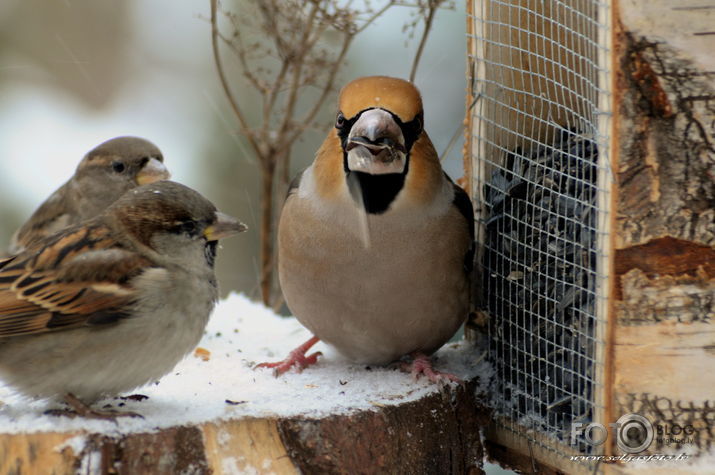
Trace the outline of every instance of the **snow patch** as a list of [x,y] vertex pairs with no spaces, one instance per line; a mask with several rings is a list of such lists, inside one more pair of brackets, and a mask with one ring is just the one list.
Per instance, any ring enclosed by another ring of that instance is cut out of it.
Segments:
[[87,437],[84,435],[78,435],[68,439],[59,445],[54,448],[55,451],[60,453],[69,448],[73,453],[74,455],[78,455],[82,453],[86,445],[87,441]]
[[[251,301],[243,295],[232,294],[218,304],[199,347],[208,351],[189,355],[169,374],[157,382],[132,391],[149,397],[144,401],[110,399],[96,403],[99,408],[107,404],[120,411],[133,411],[143,415],[145,419],[124,417],[113,422],[43,415],[44,411],[58,405],[45,401],[34,401],[24,398],[0,383],[0,433],[65,432],[77,431],[100,432],[108,435],[155,431],[162,428],[227,419],[300,416],[317,417],[335,414],[347,414],[412,401],[439,390],[438,386],[421,379],[415,382],[410,375],[389,367],[368,367],[347,362],[321,341],[315,348],[324,353],[317,364],[299,373],[292,371],[278,378],[268,369],[252,370],[254,363],[282,359],[291,350],[312,336],[296,319],[280,317],[262,305]],[[482,377],[479,391],[485,392],[492,369],[469,342],[447,344],[436,355],[436,368],[465,378]],[[227,439],[219,436],[219,444],[229,443]]]

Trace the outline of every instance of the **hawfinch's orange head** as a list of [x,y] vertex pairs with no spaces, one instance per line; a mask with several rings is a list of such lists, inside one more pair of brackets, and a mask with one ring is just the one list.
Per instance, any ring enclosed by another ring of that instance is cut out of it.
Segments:
[[378,108],[388,111],[404,123],[409,123],[423,115],[423,108],[420,93],[412,83],[401,79],[383,76],[372,76],[357,79],[347,84],[341,91],[339,101],[339,112],[347,119],[353,119],[363,111],[372,108]]
[[404,173],[408,163],[408,155],[412,146],[422,132],[423,122],[423,114],[421,96],[413,84],[400,79],[381,76],[359,78],[346,85],[340,93],[339,108],[335,125],[345,156],[345,171],[366,173],[372,175]]
[[438,156],[427,134],[423,129],[423,108],[420,93],[414,85],[404,80],[382,76],[373,76],[356,79],[345,86],[340,93],[335,128],[331,131],[318,152],[313,167],[316,189],[319,197],[326,200],[337,199],[346,192],[370,214],[382,214],[394,206],[423,205],[432,201],[440,192],[444,178]]
[[[409,169],[415,164],[419,176],[421,167],[416,161],[429,160],[439,170],[439,163],[433,148],[423,129],[423,111],[420,93],[414,85],[404,80],[382,76],[373,76],[356,79],[345,86],[340,94],[334,132],[330,133],[319,154],[316,166],[332,175],[337,172],[335,158],[342,156],[342,171],[345,175],[350,192],[356,200],[363,204],[368,213],[379,214],[386,211],[405,184]],[[326,191],[335,180],[326,176]]]

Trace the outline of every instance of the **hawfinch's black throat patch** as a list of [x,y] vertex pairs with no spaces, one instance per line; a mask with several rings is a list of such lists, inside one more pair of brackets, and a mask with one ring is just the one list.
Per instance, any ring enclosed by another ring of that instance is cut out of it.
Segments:
[[348,171],[346,175],[347,183],[352,197],[358,204],[362,203],[366,212],[370,214],[381,214],[388,210],[397,195],[403,187],[407,170],[407,165],[403,173],[395,173],[378,175],[374,175],[362,172]]
[[374,174],[350,170],[348,166],[347,142],[350,130],[361,115],[366,111],[371,109],[365,109],[350,119],[344,118],[340,113],[336,127],[343,151],[343,159],[344,169],[349,190],[352,197],[358,204],[362,204],[366,212],[370,214],[381,214],[387,211],[398,194],[403,188],[409,168],[410,152],[413,145],[417,140],[422,132],[423,114],[421,113],[411,121],[403,122],[395,115],[390,113],[402,132],[405,143],[406,154],[404,170],[400,173]]

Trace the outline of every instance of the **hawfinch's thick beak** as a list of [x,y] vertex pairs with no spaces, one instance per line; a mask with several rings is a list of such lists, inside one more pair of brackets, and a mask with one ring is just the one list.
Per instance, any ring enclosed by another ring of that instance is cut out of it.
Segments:
[[204,230],[204,235],[208,241],[215,241],[232,236],[236,234],[248,230],[247,226],[236,219],[223,213],[216,211],[216,221]]
[[400,173],[404,171],[406,160],[406,151],[402,131],[390,113],[381,109],[371,109],[362,113],[351,129],[347,141],[346,150],[348,157],[348,167],[350,171],[357,171],[377,175],[377,174]]
[[170,174],[168,170],[161,161],[155,158],[150,158],[149,160],[136,175],[136,181],[138,185],[143,185],[162,180],[166,180],[170,178]]

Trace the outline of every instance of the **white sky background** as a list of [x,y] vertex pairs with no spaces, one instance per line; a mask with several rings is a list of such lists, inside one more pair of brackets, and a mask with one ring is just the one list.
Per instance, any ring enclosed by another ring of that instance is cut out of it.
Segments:
[[[0,114],[0,175],[3,189],[19,196],[29,213],[70,176],[84,153],[105,140],[120,135],[136,135],[148,138],[161,148],[175,179],[191,184],[197,165],[195,157],[202,138],[201,120],[212,113],[204,93],[209,91],[219,105],[223,99],[213,81],[206,81],[213,71],[210,59],[209,25],[196,16],[207,11],[202,2],[173,2],[169,0],[142,2],[136,0],[132,2],[131,35],[124,38],[135,52],[132,59],[136,66],[108,106],[99,110],[87,106],[63,90],[46,86],[40,82],[4,82]],[[31,60],[19,56],[0,66],[0,71],[35,67]],[[94,79],[86,75],[82,58],[76,58],[77,80],[92,89]],[[76,55],[68,52],[65,57],[57,57],[57,63],[73,62]],[[67,1],[67,8],[74,8],[71,3]],[[58,37],[61,52],[63,45]]]
[[[174,180],[187,184],[213,200],[217,207],[246,221],[254,234],[232,239],[225,246],[245,247],[240,264],[233,265],[243,277],[239,282],[229,281],[229,288],[249,291],[255,284],[258,224],[257,169],[247,165],[235,134],[235,121],[220,87],[210,51],[209,1],[135,0],[128,2],[128,33],[119,39],[123,48],[115,62],[111,52],[94,56],[94,61],[124,64],[107,103],[90,105],[65,89],[57,87],[53,75],[61,73],[79,87],[93,93],[101,79],[90,74],[92,62],[80,52],[83,45],[46,12],[42,15],[43,0],[30,0],[36,9],[25,8],[22,15],[15,14],[20,0],[3,0],[0,10],[0,34],[9,30],[0,47],[0,203],[20,209],[16,219],[25,219],[53,191],[71,176],[82,155],[98,144],[117,135],[138,135],[149,139],[161,148]],[[443,10],[438,13],[415,81],[422,92],[425,105],[426,128],[440,154],[464,117],[466,39],[464,4],[458,2],[456,11]],[[410,42],[401,27],[411,18],[409,9],[395,6],[355,39],[339,84],[359,76],[379,74],[407,77],[421,29]],[[294,157],[293,167],[296,171],[307,165],[323,138],[322,134],[307,134]],[[234,191],[221,190],[204,171],[208,168],[217,173],[255,175],[254,179],[237,178]],[[53,6],[60,14],[82,19],[88,4],[85,0],[66,0]],[[461,140],[454,147],[444,166],[454,179],[462,175]],[[0,222],[0,249],[5,247],[18,222]],[[39,39],[46,43],[39,46],[46,62],[39,62],[22,43]],[[235,166],[220,165],[216,156],[236,157]],[[96,35],[98,42],[104,40],[102,29]],[[230,61],[231,55],[224,50],[224,61]],[[219,257],[219,278],[224,264]],[[336,97],[330,97],[330,106],[336,102]],[[91,29],[92,17],[85,20]],[[94,5],[110,5],[105,0]],[[332,123],[332,112],[325,117]]]

